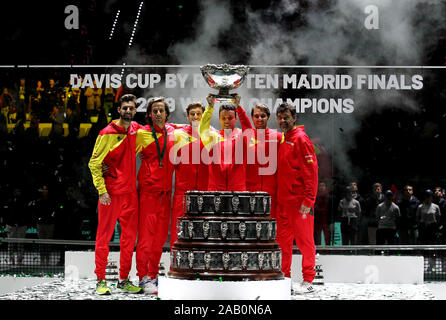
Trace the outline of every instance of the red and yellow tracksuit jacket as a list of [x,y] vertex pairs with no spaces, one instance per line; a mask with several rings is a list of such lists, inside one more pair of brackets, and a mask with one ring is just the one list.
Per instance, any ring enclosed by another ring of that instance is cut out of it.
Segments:
[[282,271],[287,278],[291,276],[291,269],[293,242],[295,240],[297,246],[302,254],[302,272],[304,281],[312,282],[315,275],[314,215],[312,209],[309,214],[304,215],[299,212],[302,204],[308,207],[312,208],[316,197],[318,186],[318,165],[312,142],[306,134],[304,130],[304,126],[298,126],[285,134],[279,149],[278,160],[278,171],[277,178],[278,184],[277,199],[278,203],[276,215],[277,227],[277,240],[282,251]]
[[[163,245],[167,241],[171,211],[172,176],[175,168],[180,171],[176,180],[180,179],[180,183],[175,186],[175,191],[186,191],[193,182],[198,186],[207,185],[207,175],[204,171],[200,174],[199,165],[194,165],[191,161],[190,165],[175,164],[175,160],[182,160],[178,156],[184,154],[186,149],[194,146],[200,148],[200,140],[192,135],[192,129],[185,125],[166,124],[167,144],[161,167],[160,166],[157,146],[149,125],[143,127],[138,131],[136,144],[138,152],[142,152],[143,158],[138,174],[139,208],[139,229],[136,256],[136,262],[137,272],[140,279],[147,275],[152,279],[158,274]],[[155,125],[154,127],[159,144],[160,150],[163,150],[164,142],[164,130]],[[171,245],[175,240],[176,230],[172,229],[173,242],[171,238]],[[176,225],[174,214],[171,224],[173,229]],[[190,161],[195,157],[190,152]],[[182,198],[181,194],[181,214],[182,212]]]
[[208,166],[201,161],[201,153],[204,146],[200,138],[198,128],[194,128],[190,125],[186,125],[180,128],[179,128],[174,131],[175,142],[174,146],[177,158],[177,162],[175,165],[175,194],[183,194],[187,191],[192,190],[207,190],[208,184]]
[[[96,140],[92,156],[89,162],[89,167],[92,175],[93,183],[100,194],[107,192],[110,194],[120,194],[134,192],[136,191],[136,167],[135,156],[137,131],[141,126],[136,122],[132,121],[127,133],[124,128],[117,125],[115,120],[101,130]],[[102,172],[102,163],[106,164],[110,168],[104,176]]]
[[183,198],[185,193],[190,190],[207,190],[208,186],[208,166],[201,161],[201,152],[204,147],[199,135],[199,128],[194,128],[190,125],[186,125],[174,131],[175,141],[174,147],[174,152],[176,156],[175,167],[175,190],[173,198],[171,222],[170,225],[170,246],[172,247],[177,239],[177,225],[178,217],[183,216],[184,212]]
[[245,153],[246,140],[241,129],[235,128],[227,137],[224,130],[217,131],[210,128],[211,119],[214,108],[208,105],[203,115],[200,124],[200,136],[209,157],[207,160],[203,160],[205,164],[208,163],[209,167],[209,178],[208,191],[246,191],[246,151]]
[[[137,176],[138,184],[138,190],[146,192],[160,191],[167,192],[172,192],[172,178],[174,170],[174,166],[172,162],[169,161],[169,153],[174,144],[174,137],[173,135],[174,127],[166,123],[165,127],[167,132],[167,147],[162,162],[163,166],[159,168],[159,158],[156,143],[152,133],[150,125],[143,126],[138,131],[136,144],[137,146],[137,153],[141,152],[143,159]],[[163,150],[164,142],[164,130],[155,125],[154,127],[161,151]]]
[[[100,195],[108,192],[111,199],[111,205],[102,205],[98,200],[98,226],[96,235],[95,256],[96,267],[95,272],[98,279],[105,279],[105,271],[109,249],[109,242],[118,219],[121,225],[120,260],[120,279],[126,279],[130,271],[133,251],[137,234],[138,220],[138,205],[136,189],[136,162],[135,155],[137,131],[141,126],[136,122],[132,122],[128,130],[118,125],[118,120],[115,120],[102,129],[97,137],[92,156],[89,162],[93,182]],[[104,176],[101,169],[104,162],[110,169]]]
[[312,207],[316,197],[318,186],[318,165],[317,160],[312,142],[306,134],[303,126],[298,126],[286,133],[279,149],[278,162],[278,190],[277,192],[278,202],[285,205],[291,201],[301,200],[303,205],[308,207]]
[[163,246],[167,238],[170,218],[171,204],[172,178],[174,170],[174,165],[169,159],[169,154],[174,144],[174,139],[173,134],[174,128],[167,123],[162,129],[155,125],[154,126],[160,149],[162,152],[165,142],[165,134],[167,134],[167,144],[163,159],[161,168],[156,142],[149,124],[138,130],[137,139],[137,152],[142,152],[143,158],[137,177],[138,182],[139,204],[139,219],[138,238],[136,250],[136,264],[137,274],[140,280],[146,275],[153,279],[158,274],[161,255]]
[[[277,187],[277,154],[282,138],[282,134],[273,129],[265,128],[264,135],[260,135],[256,129],[252,125],[244,109],[238,106],[237,110],[242,127],[243,130],[252,130],[252,136],[247,136],[248,140],[248,154],[252,151],[255,155],[255,159],[254,163],[249,163],[247,155],[246,172],[246,187],[248,191],[264,191],[269,193],[272,199],[272,203],[275,203]],[[271,174],[259,174],[261,167],[265,169],[269,167],[268,171],[275,171]],[[265,159],[260,160],[259,157],[262,153],[266,159],[275,163],[262,163]],[[272,207],[271,214],[274,217],[274,211]],[[275,155],[271,155],[270,152],[275,152]]]

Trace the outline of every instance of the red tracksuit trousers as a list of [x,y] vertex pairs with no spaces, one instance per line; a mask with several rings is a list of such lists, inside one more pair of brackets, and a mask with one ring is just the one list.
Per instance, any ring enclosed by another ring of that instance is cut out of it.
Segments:
[[171,192],[158,192],[155,191],[151,192],[139,192],[139,224],[138,237],[136,251],[136,262],[137,274],[140,280],[146,275],[153,279],[158,275],[161,256],[163,247],[166,241],[168,236],[171,207]]
[[102,205],[98,200],[98,224],[96,237],[95,254],[95,265],[96,263],[95,273],[98,279],[105,279],[105,273],[109,251],[109,244],[118,219],[121,226],[120,249],[120,263],[119,275],[120,279],[126,279],[131,269],[132,257],[135,246],[138,228],[138,200],[136,193],[118,195],[110,194],[111,201],[111,205]]
[[299,202],[284,206],[277,203],[276,219],[277,225],[277,241],[282,251],[282,271],[285,277],[291,277],[291,268],[292,258],[293,240],[295,240],[296,244],[302,255],[302,272],[304,281],[312,282],[316,273],[314,272],[315,262],[315,248],[313,231],[314,229],[314,216],[312,211],[306,215],[306,219],[304,219],[299,211],[302,202]]

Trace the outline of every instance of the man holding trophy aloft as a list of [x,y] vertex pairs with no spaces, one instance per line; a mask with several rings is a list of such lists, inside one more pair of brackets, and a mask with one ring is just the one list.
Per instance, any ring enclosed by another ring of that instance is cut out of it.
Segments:
[[[204,77],[210,86],[219,90],[219,95],[207,95],[208,106],[205,111],[200,123],[200,136],[207,153],[201,154],[206,158],[202,160],[209,165],[209,179],[208,190],[213,191],[246,191],[246,153],[244,152],[247,142],[247,140],[241,129],[235,127],[237,120],[237,114],[241,112],[241,107],[239,107],[240,95],[229,95],[228,91],[238,87],[242,82],[249,68],[242,66],[214,65],[206,65],[201,68]],[[210,126],[212,116],[214,109],[214,105],[217,101],[221,103],[219,110],[219,119],[221,130],[213,130]]]

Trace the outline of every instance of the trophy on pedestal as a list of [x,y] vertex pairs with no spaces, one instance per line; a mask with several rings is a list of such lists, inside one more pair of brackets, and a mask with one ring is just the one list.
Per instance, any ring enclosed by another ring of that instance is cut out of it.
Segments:
[[213,64],[207,64],[200,68],[202,74],[205,80],[211,88],[219,90],[218,94],[213,96],[215,100],[222,104],[229,103],[234,103],[235,101],[234,95],[229,94],[229,90],[237,89],[243,82],[249,70],[249,67],[242,65],[235,65],[221,64],[217,65]]

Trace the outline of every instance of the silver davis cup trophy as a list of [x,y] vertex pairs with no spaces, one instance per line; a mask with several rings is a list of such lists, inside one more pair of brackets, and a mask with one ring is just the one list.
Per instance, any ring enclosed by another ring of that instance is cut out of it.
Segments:
[[200,68],[202,74],[205,80],[211,88],[219,90],[218,94],[214,95],[214,99],[222,104],[227,103],[235,103],[234,95],[229,94],[229,90],[237,89],[243,82],[249,70],[249,67],[242,65],[235,65],[221,64],[217,65],[213,64],[207,64]]

